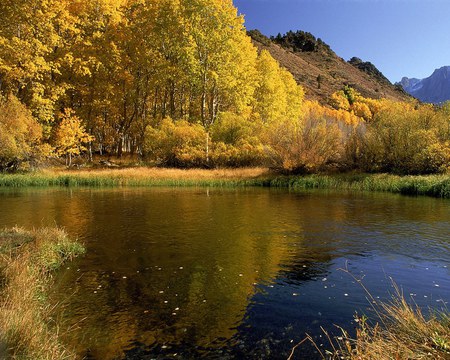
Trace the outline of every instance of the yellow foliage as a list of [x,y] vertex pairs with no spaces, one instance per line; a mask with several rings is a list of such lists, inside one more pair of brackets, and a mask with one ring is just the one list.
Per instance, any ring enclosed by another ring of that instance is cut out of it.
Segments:
[[390,107],[393,102],[386,99],[377,99],[365,98],[355,90],[347,85],[344,89],[336,92],[331,95],[329,103],[333,108],[339,111],[346,111],[352,113],[358,117],[363,119],[366,121],[371,121],[376,114],[383,109]]
[[350,109],[350,104],[343,91],[339,91],[332,94],[330,100],[330,104],[334,109],[338,110],[342,110],[349,111]]
[[0,169],[17,167],[20,163],[41,156],[43,148],[39,148],[42,137],[42,128],[32,116],[30,111],[13,96],[6,98],[0,96]]
[[368,105],[363,102],[355,102],[351,107],[351,111],[357,116],[364,119],[365,121],[369,121],[371,120],[373,115]]
[[275,121],[282,121],[287,118],[295,119],[301,116],[301,106],[303,101],[304,93],[303,89],[297,85],[292,75],[286,70],[281,68],[277,61],[272,57],[268,51],[264,50],[260,54],[257,61],[258,79],[258,85],[255,92],[255,102],[254,109],[260,119],[266,124]]
[[235,114],[227,112],[221,114],[219,120],[211,129],[211,137],[212,142],[211,160],[213,165],[220,166],[253,166],[261,164],[264,158],[263,146],[259,137],[261,125],[256,122],[252,122],[245,118]]
[[93,137],[86,132],[84,127],[81,122],[81,119],[77,117],[72,109],[65,109],[63,114],[61,116],[61,121],[54,131],[53,140],[56,154],[60,156],[66,156],[67,160],[67,165],[71,165],[72,157],[79,155],[86,150],[85,144],[93,140]]
[[382,171],[418,174],[444,171],[450,166],[450,158],[448,130],[449,122],[430,106],[417,106],[413,103],[397,103],[391,102],[389,106],[380,111],[375,117],[365,136],[362,164],[367,169],[374,171]]
[[314,101],[306,101],[303,109],[305,118],[314,117],[316,118],[321,117],[325,117],[331,120],[332,119],[339,123],[343,126],[347,125],[350,126],[356,126],[362,122],[361,118],[352,112],[342,109],[331,109],[327,107],[321,106],[318,102]]
[[257,165],[261,163],[263,158],[263,147],[259,139],[253,132],[254,126],[249,122],[240,122],[237,115],[229,113],[223,115],[220,119],[211,129],[210,136],[200,124],[191,124],[183,120],[175,122],[169,118],[164,119],[158,127],[149,126],[146,130],[144,151],[147,159],[152,160],[158,164],[166,166],[186,167],[201,166],[238,166]]
[[149,126],[146,130],[145,134],[144,151],[147,158],[153,160],[158,164],[166,166],[185,167],[200,166],[206,163],[206,156],[207,134],[202,126],[197,124],[191,124],[184,120],[173,122],[170,118],[166,118],[161,122],[160,126],[156,128]]
[[6,89],[6,93],[12,93],[28,106],[36,118],[42,122],[49,123],[53,122],[53,116],[55,103],[68,87],[64,82],[55,80],[60,79],[64,56],[67,51],[66,45],[75,39],[78,31],[75,25],[76,19],[70,13],[68,8],[69,0],[32,0],[19,1],[11,0],[1,0],[0,5],[0,76],[2,80],[2,88]]
[[211,164],[215,166],[235,167],[250,166],[257,166],[264,162],[265,156],[264,148],[258,138],[248,138],[250,139],[241,140],[234,144],[228,144],[220,141],[212,143],[210,158],[211,160]]

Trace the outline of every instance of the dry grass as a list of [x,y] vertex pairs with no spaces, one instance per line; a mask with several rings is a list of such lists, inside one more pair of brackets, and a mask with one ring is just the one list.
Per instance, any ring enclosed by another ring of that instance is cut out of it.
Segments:
[[22,174],[0,174],[0,187],[35,187],[60,186],[75,187],[79,186],[100,187],[134,186],[139,187],[164,186],[187,187],[191,186],[236,187],[252,186],[282,188],[289,188],[294,190],[317,189],[326,189],[398,193],[408,195],[423,195],[442,198],[450,198],[450,174],[422,176],[399,176],[388,174],[373,174],[355,173],[323,175],[317,174],[302,176],[285,176],[272,172],[266,168],[209,169],[176,169],[143,167],[125,168],[83,168],[72,170],[60,167]]
[[74,171],[57,168],[50,170],[45,170],[41,172],[44,174],[62,176],[70,176],[91,177],[104,177],[130,179],[180,180],[240,180],[260,177],[268,174],[268,168],[261,168],[211,169],[184,169],[135,167],[137,168],[113,169],[83,169]]
[[409,304],[402,295],[398,292],[390,303],[378,303],[381,322],[371,326],[365,316],[358,318],[357,336],[355,340],[349,339],[345,330],[342,340],[338,340],[338,345],[334,347],[333,359],[367,360],[371,359],[384,360],[402,360],[423,359],[446,360],[450,359],[450,320],[448,311],[430,312],[429,317],[425,317],[418,306]]
[[[62,229],[49,228],[31,231],[15,228],[10,230],[0,231],[0,263],[2,272],[3,282],[0,305],[0,318],[1,340],[7,348],[10,359],[51,360],[72,359],[76,358],[60,342],[58,329],[52,318],[54,308],[48,303],[46,294],[51,284],[52,272],[59,267],[66,261],[83,252],[83,248],[79,243],[71,241]],[[5,357],[6,353],[0,355]]]
[[132,168],[83,168],[75,170],[69,170],[61,168],[47,169],[32,173],[0,175],[0,187],[48,186],[90,186],[97,187],[120,186],[242,186],[259,185],[268,178],[268,170],[263,168],[217,169],[208,170],[204,169],[176,169],[136,167]]
[[330,345],[330,350],[324,351],[320,349],[309,335],[293,349],[289,360],[292,359],[297,348],[306,341],[310,341],[316,348],[323,360],[417,360],[421,359],[438,360],[450,360],[450,316],[447,308],[437,311],[430,311],[429,316],[424,316],[421,309],[416,305],[407,302],[397,285],[393,282],[395,293],[390,302],[381,302],[374,299],[360,281],[355,278],[367,292],[369,301],[379,320],[373,325],[366,316],[356,316],[357,327],[355,339],[351,338],[346,330],[339,328],[343,335],[332,338],[326,330],[322,329]]

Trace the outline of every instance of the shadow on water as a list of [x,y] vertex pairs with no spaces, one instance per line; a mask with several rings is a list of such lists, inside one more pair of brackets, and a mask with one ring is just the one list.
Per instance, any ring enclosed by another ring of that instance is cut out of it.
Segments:
[[[63,225],[70,234],[80,236],[87,246],[87,255],[71,264],[57,276],[57,285],[51,299],[61,304],[58,315],[65,341],[80,355],[92,360],[177,358],[184,359],[286,359],[294,345],[308,333],[315,338],[319,346],[326,347],[320,328],[334,329],[334,323],[351,330],[353,312],[370,313],[370,306],[361,287],[339,269],[344,267],[363,280],[376,298],[388,299],[391,275],[420,306],[439,306],[437,300],[450,301],[449,251],[450,217],[450,203],[428,198],[408,198],[381,194],[289,193],[283,190],[253,189],[236,190],[178,189],[114,189],[104,190],[82,189],[49,189],[0,192],[0,222],[6,226]],[[318,356],[312,346],[306,345],[298,350],[297,359],[313,359]]]

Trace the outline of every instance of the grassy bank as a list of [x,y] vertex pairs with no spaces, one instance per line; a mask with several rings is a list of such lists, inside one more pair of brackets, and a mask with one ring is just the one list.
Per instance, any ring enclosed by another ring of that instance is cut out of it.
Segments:
[[371,359],[383,360],[400,359],[424,359],[443,360],[450,359],[450,315],[448,310],[432,313],[426,318],[418,307],[408,304],[402,295],[397,295],[391,303],[384,303],[378,304],[378,312],[381,322],[371,326],[365,317],[359,319],[356,339],[349,339],[344,331],[344,336],[338,340],[338,344],[334,347],[333,358],[354,360]]
[[323,350],[309,335],[293,348],[288,360],[294,359],[296,355],[301,354],[301,348],[304,343],[312,343],[323,360],[411,360],[415,359],[444,360],[450,359],[450,314],[447,308],[440,310],[430,311],[429,316],[424,316],[420,308],[407,302],[398,287],[394,284],[396,293],[390,302],[381,302],[376,300],[368,293],[368,297],[378,321],[374,324],[370,319],[364,316],[355,316],[356,328],[356,338],[351,338],[345,329],[339,328],[342,335],[333,337],[322,327],[325,337],[328,341],[328,350]]
[[[15,228],[13,229],[0,231],[0,266],[2,281],[0,304],[0,335],[3,347],[7,349],[8,356],[13,359],[48,360],[74,359],[75,358],[59,341],[57,324],[52,321],[53,308],[47,301],[47,292],[52,282],[52,272],[59,268],[63,263],[84,252],[84,248],[78,243],[69,239],[63,230],[55,228],[47,228],[31,231]],[[0,354],[0,358],[6,358],[6,354]]]
[[285,177],[279,177],[271,180],[270,185],[276,187],[288,187],[294,189],[326,189],[349,190],[361,191],[386,192],[410,195],[423,195],[444,198],[450,198],[450,175],[407,176],[400,176],[388,174],[337,174],[335,175],[312,175],[300,177],[295,176]]
[[112,169],[60,170],[46,170],[24,174],[0,174],[0,187],[55,186],[82,186],[103,187],[126,186],[241,186],[255,186],[262,185],[270,176],[267,169],[261,168],[231,169],[216,169],[212,170],[196,169],[183,170],[179,169],[145,168],[141,167],[138,168]]
[[143,168],[113,169],[57,170],[45,170],[24,174],[0,174],[0,187],[29,187],[64,186],[75,187],[80,186],[103,187],[132,186],[200,186],[223,187],[253,186],[280,187],[295,189],[327,189],[388,192],[412,195],[423,195],[444,198],[450,198],[450,175],[406,176],[400,176],[388,174],[364,174],[358,173],[327,175],[279,176],[264,168],[224,169],[216,169],[212,170],[196,169],[186,170],[176,169]]

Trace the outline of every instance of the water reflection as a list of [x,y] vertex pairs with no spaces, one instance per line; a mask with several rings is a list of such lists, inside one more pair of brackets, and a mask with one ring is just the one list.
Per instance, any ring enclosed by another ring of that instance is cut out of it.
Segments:
[[[261,189],[236,190],[176,189],[101,189],[53,190],[0,191],[0,220],[3,225],[41,226],[57,224],[65,227],[71,235],[78,235],[86,242],[88,253],[59,274],[53,300],[64,305],[60,314],[66,341],[87,359],[144,359],[173,357],[175,353],[182,358],[286,358],[295,342],[302,338],[305,332],[319,336],[320,326],[349,325],[355,309],[367,310],[364,291],[337,269],[347,267],[355,274],[363,277],[375,296],[389,296],[389,276],[393,276],[407,290],[417,295],[417,302],[428,306],[438,298],[449,300],[449,270],[443,266],[449,262],[450,204],[444,201],[375,194],[363,195],[339,195],[331,193],[291,193]],[[313,349],[307,349],[302,358],[314,358]]]
[[[198,353],[205,349],[224,347],[235,335],[245,315],[249,301],[258,290],[257,284],[270,284],[289,255],[289,247],[283,232],[273,230],[279,227],[279,220],[271,211],[272,196],[267,192],[209,192],[199,190],[194,192],[158,192],[138,191],[113,193],[106,200],[101,194],[84,212],[92,215],[87,231],[92,241],[87,242],[90,255],[76,263],[76,269],[66,271],[60,280],[58,299],[70,289],[74,294],[69,300],[64,317],[69,327],[79,325],[79,330],[70,333],[69,340],[82,353],[89,348],[89,358],[112,359],[120,357],[125,350],[134,348],[139,344],[169,351],[187,344]],[[302,228],[293,224],[291,229],[301,236]]]

